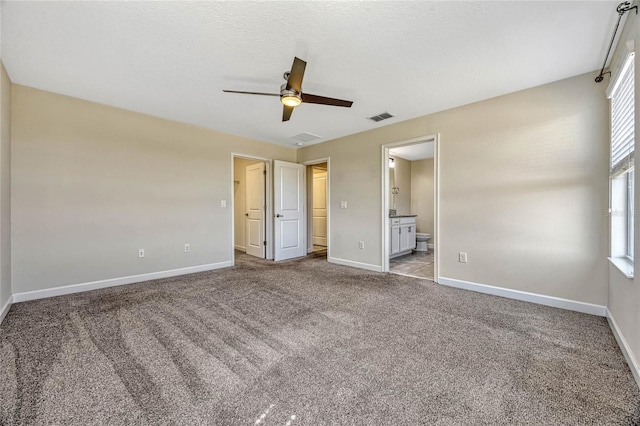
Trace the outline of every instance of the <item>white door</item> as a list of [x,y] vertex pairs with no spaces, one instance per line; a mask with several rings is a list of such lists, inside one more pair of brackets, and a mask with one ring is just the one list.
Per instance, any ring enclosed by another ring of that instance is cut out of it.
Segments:
[[312,226],[313,236],[313,245],[326,246],[327,244],[327,172],[314,169],[313,172],[313,214],[312,218],[313,222]]
[[265,163],[261,162],[246,167],[245,175],[246,179],[246,199],[245,203],[246,209],[246,229],[245,233],[246,239],[245,245],[247,254],[265,259],[266,248],[265,243]]
[[409,247],[409,225],[401,225],[400,228],[400,251],[406,251]]
[[305,198],[305,166],[298,164],[274,160],[274,220],[275,244],[274,257],[275,261],[305,256],[307,254],[305,240],[306,232],[306,218],[304,210]]
[[411,250],[415,248],[415,225],[401,225],[400,230],[400,251],[406,251]]
[[391,247],[390,254],[392,255],[400,252],[400,225],[392,225],[391,228],[391,233],[390,237],[391,243]]

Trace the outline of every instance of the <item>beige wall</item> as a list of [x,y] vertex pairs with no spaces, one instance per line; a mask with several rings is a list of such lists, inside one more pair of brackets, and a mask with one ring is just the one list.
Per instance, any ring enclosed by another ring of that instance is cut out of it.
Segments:
[[[295,162],[296,152],[292,149],[131,112],[14,84],[12,94],[12,216],[13,220],[12,285],[14,293],[206,264],[231,261],[231,199],[232,195],[231,152]],[[137,252],[140,247],[146,249],[146,257],[139,260]],[[191,244],[191,253],[184,254],[184,243]],[[221,200],[227,200],[227,208],[221,208]]]
[[[473,104],[391,125],[301,149],[298,155],[299,161],[331,155],[331,225],[332,257],[372,265],[381,265],[381,145],[437,133],[441,135],[440,152],[440,231],[438,244],[440,264],[440,276],[604,305],[607,299],[607,220],[604,214],[608,206],[607,176],[608,140],[607,106],[603,85],[593,84],[593,72],[572,78]],[[468,264],[457,263],[460,250],[468,253]],[[365,250],[357,250],[358,240],[365,240]],[[348,201],[348,209],[339,209],[341,200]]]
[[[395,203],[398,216],[399,215],[407,215],[411,214],[411,162],[402,158],[390,155],[391,158],[394,158],[395,162],[393,170],[393,183],[390,176],[390,183],[399,188],[399,193],[395,197]],[[391,193],[389,206],[393,209],[393,196]]]
[[[611,315],[619,326],[623,336],[627,343],[637,366],[640,367],[640,321],[640,256],[636,255],[634,265],[635,279],[626,278],[614,265],[609,265],[608,308]],[[627,40],[635,40],[636,53],[640,42],[640,18],[630,11],[627,15],[627,20],[611,62],[613,69],[621,61],[625,53]],[[640,120],[640,71],[640,60],[636,54],[635,63],[635,73],[636,101],[635,116],[636,130],[635,134],[636,140],[635,148],[636,152],[640,151],[638,124]],[[635,172],[635,211],[639,212],[640,196],[640,174]],[[634,244],[638,253],[640,246],[640,230],[636,219]],[[606,87],[610,81],[608,77],[599,85]]]
[[235,240],[235,247],[240,250],[246,250],[246,222],[245,218],[246,208],[246,167],[250,165],[258,163],[259,161],[235,157],[234,160],[234,218]]
[[11,95],[11,82],[5,69],[4,65],[0,64],[0,309],[4,306],[11,294]]
[[435,244],[436,237],[434,229],[434,159],[430,158],[411,162],[411,213],[417,215],[416,220],[416,232],[432,234],[428,244]]

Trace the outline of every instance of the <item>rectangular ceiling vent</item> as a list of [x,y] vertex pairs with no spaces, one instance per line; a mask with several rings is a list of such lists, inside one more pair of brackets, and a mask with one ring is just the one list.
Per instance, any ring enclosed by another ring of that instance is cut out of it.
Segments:
[[393,117],[395,116],[388,112],[385,112],[378,115],[373,116],[367,118],[375,122],[379,122]]
[[320,138],[322,137],[311,133],[306,132],[290,137],[293,139],[303,142],[309,142]]

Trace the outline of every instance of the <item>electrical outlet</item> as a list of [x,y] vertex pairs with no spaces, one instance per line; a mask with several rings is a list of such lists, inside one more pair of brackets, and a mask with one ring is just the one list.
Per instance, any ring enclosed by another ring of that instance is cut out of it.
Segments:
[[359,249],[364,249],[364,241],[359,241]]
[[186,253],[190,253],[190,244],[185,244],[184,247],[184,252]]
[[459,262],[462,263],[467,263],[467,253],[465,252],[459,252]]
[[138,253],[138,257],[140,258],[144,258],[145,256],[145,250],[143,249],[139,249]]
[[347,201],[341,201],[340,206],[341,209],[347,209]]
[[222,208],[226,208],[227,206],[227,201],[225,200],[221,200],[221,206]]

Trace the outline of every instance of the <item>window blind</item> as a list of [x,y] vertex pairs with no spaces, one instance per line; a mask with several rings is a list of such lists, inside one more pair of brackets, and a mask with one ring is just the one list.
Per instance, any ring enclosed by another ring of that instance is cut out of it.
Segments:
[[614,84],[611,93],[611,173],[613,177],[617,176],[633,167],[634,157],[635,135],[635,121],[634,117],[635,111],[634,54],[630,54],[625,63]]

